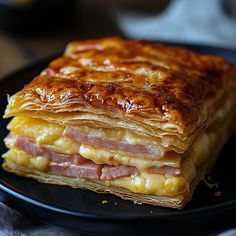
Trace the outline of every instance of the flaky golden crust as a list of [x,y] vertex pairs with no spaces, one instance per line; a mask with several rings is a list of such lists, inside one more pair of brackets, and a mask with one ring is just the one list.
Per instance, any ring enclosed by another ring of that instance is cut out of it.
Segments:
[[94,126],[119,127],[128,128],[165,139],[169,142],[176,143],[175,151],[182,152],[188,148],[194,139],[207,125],[209,115],[214,111],[225,95],[233,91],[231,85],[235,83],[236,73],[235,68],[223,59],[218,57],[197,54],[186,49],[155,44],[147,41],[123,40],[119,38],[104,38],[106,39],[93,40],[81,42],[77,41],[69,44],[63,56],[55,60],[38,76],[22,90],[9,99],[9,104],[4,117],[8,117],[13,115],[22,116],[40,117],[44,119],[49,119],[53,122],[59,122],[63,119],[65,123],[71,123],[68,117],[74,114],[73,122],[93,123]]

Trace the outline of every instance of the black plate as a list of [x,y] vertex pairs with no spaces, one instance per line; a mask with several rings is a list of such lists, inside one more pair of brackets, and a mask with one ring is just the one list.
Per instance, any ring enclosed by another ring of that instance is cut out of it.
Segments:
[[[213,170],[212,175],[213,182],[217,182],[220,187],[214,187],[210,189],[205,183],[201,182],[195,192],[192,200],[183,211],[145,205],[139,205],[129,201],[122,200],[117,197],[111,195],[97,194],[93,192],[84,190],[77,190],[67,187],[53,185],[43,184],[33,180],[16,176],[6,172],[0,168],[0,200],[6,204],[28,215],[41,221],[84,232],[101,233],[110,233],[120,235],[129,234],[129,235],[146,233],[150,234],[165,233],[193,232],[194,230],[212,232],[226,228],[225,222],[236,218],[232,218],[236,208],[236,170],[235,172],[236,161],[235,154],[236,136],[234,136],[225,146]],[[49,58],[36,64],[27,67],[9,76],[0,82],[0,114],[3,114],[6,104],[6,94],[12,94],[19,90],[44,68],[52,58]],[[231,50],[189,45],[183,45],[202,53],[221,55],[236,64],[236,53]],[[9,120],[3,120],[1,123],[0,141],[8,134],[5,127]],[[0,153],[4,153],[6,149],[1,141],[0,146]],[[216,196],[215,193],[220,191],[222,196]],[[102,200],[107,200],[108,204],[102,204]]]

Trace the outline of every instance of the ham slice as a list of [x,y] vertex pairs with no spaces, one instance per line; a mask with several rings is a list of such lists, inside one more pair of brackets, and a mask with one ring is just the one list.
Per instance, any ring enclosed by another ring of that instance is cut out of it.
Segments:
[[[137,168],[130,166],[124,166],[122,165],[116,166],[97,164],[90,160],[83,158],[80,154],[74,155],[70,155],[58,153],[47,149],[47,145],[43,145],[39,146],[29,139],[24,137],[8,135],[4,140],[6,144],[10,146],[14,146],[25,151],[26,152],[30,153],[34,156],[42,156],[47,158],[51,160],[49,164],[48,171],[53,174],[75,177],[79,177],[93,179],[109,180],[133,175],[138,174]],[[151,173],[155,173],[163,175],[167,174],[174,175],[181,174],[180,169],[172,167],[166,166],[161,167],[150,167],[148,171]]]
[[141,154],[154,156],[157,158],[161,158],[165,155],[165,150],[161,147],[157,146],[153,146],[149,145],[150,146],[138,145],[134,145],[130,144],[120,141],[98,137],[93,136],[82,133],[74,126],[67,126],[62,134],[78,142],[96,147],[100,147],[109,150],[118,150],[135,154]]
[[71,155],[63,154],[55,152],[52,151],[47,148],[47,145],[40,145],[40,147],[29,139],[24,137],[8,135],[5,139],[6,144],[8,143],[28,153],[30,153],[34,156],[42,156],[56,162],[63,162],[69,164],[75,164],[77,165],[84,162],[87,159],[83,158],[80,154],[75,155]]
[[72,165],[68,167],[62,166],[64,165],[56,162],[50,162],[47,172],[58,175],[68,176],[72,177],[76,177],[87,178],[96,180],[100,179],[101,173],[101,172],[103,165],[99,165],[94,163],[91,161],[86,161],[86,162],[79,165]]
[[151,167],[150,167],[148,171],[151,173],[163,175],[176,175],[181,174],[181,170],[178,168],[166,166],[158,167],[153,167],[155,166]]
[[113,166],[105,165],[102,170],[101,180],[108,180],[115,179],[121,177],[125,177],[133,175],[138,173],[138,171],[135,167],[127,166],[121,166],[123,165],[117,166]]

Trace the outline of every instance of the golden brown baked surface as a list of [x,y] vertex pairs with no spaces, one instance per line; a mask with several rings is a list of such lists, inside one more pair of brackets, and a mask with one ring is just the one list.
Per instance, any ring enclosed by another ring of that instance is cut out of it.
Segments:
[[46,69],[14,97],[15,103],[11,104],[7,113],[11,114],[23,110],[27,110],[27,102],[35,102],[36,109],[45,108],[40,112],[58,112],[58,108],[66,105],[69,110],[71,106],[79,110],[83,106],[91,107],[98,113],[108,112],[112,115],[116,113],[124,113],[128,116],[141,116],[149,119],[168,120],[182,127],[188,125],[196,124],[201,117],[202,104],[221,96],[230,79],[235,73],[234,67],[220,57],[201,55],[182,48],[166,46],[145,41],[126,41],[119,38],[107,38],[98,40],[93,40],[82,42],[78,41],[70,43],[66,50],[65,55],[53,61]]

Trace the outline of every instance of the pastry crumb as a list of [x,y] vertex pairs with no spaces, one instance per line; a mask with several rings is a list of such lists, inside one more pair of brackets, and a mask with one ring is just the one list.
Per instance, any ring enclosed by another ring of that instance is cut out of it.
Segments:
[[210,176],[206,176],[203,180],[204,183],[206,184],[208,188],[213,189],[214,192],[213,193],[216,197],[220,197],[222,195],[222,191],[219,191],[219,184],[217,182],[213,183],[212,182],[212,177]]
[[220,191],[218,191],[214,193],[215,196],[220,197],[222,194],[222,192]]
[[135,200],[132,202],[135,204],[142,205],[142,203]]
[[106,200],[102,200],[102,204],[108,204],[108,201]]
[[212,181],[212,176],[209,175],[206,177],[207,181]]
[[211,188],[215,188],[213,187],[218,188],[219,186],[219,184],[217,183],[209,183],[208,180],[204,179],[203,178],[203,182],[207,185],[207,187]]

